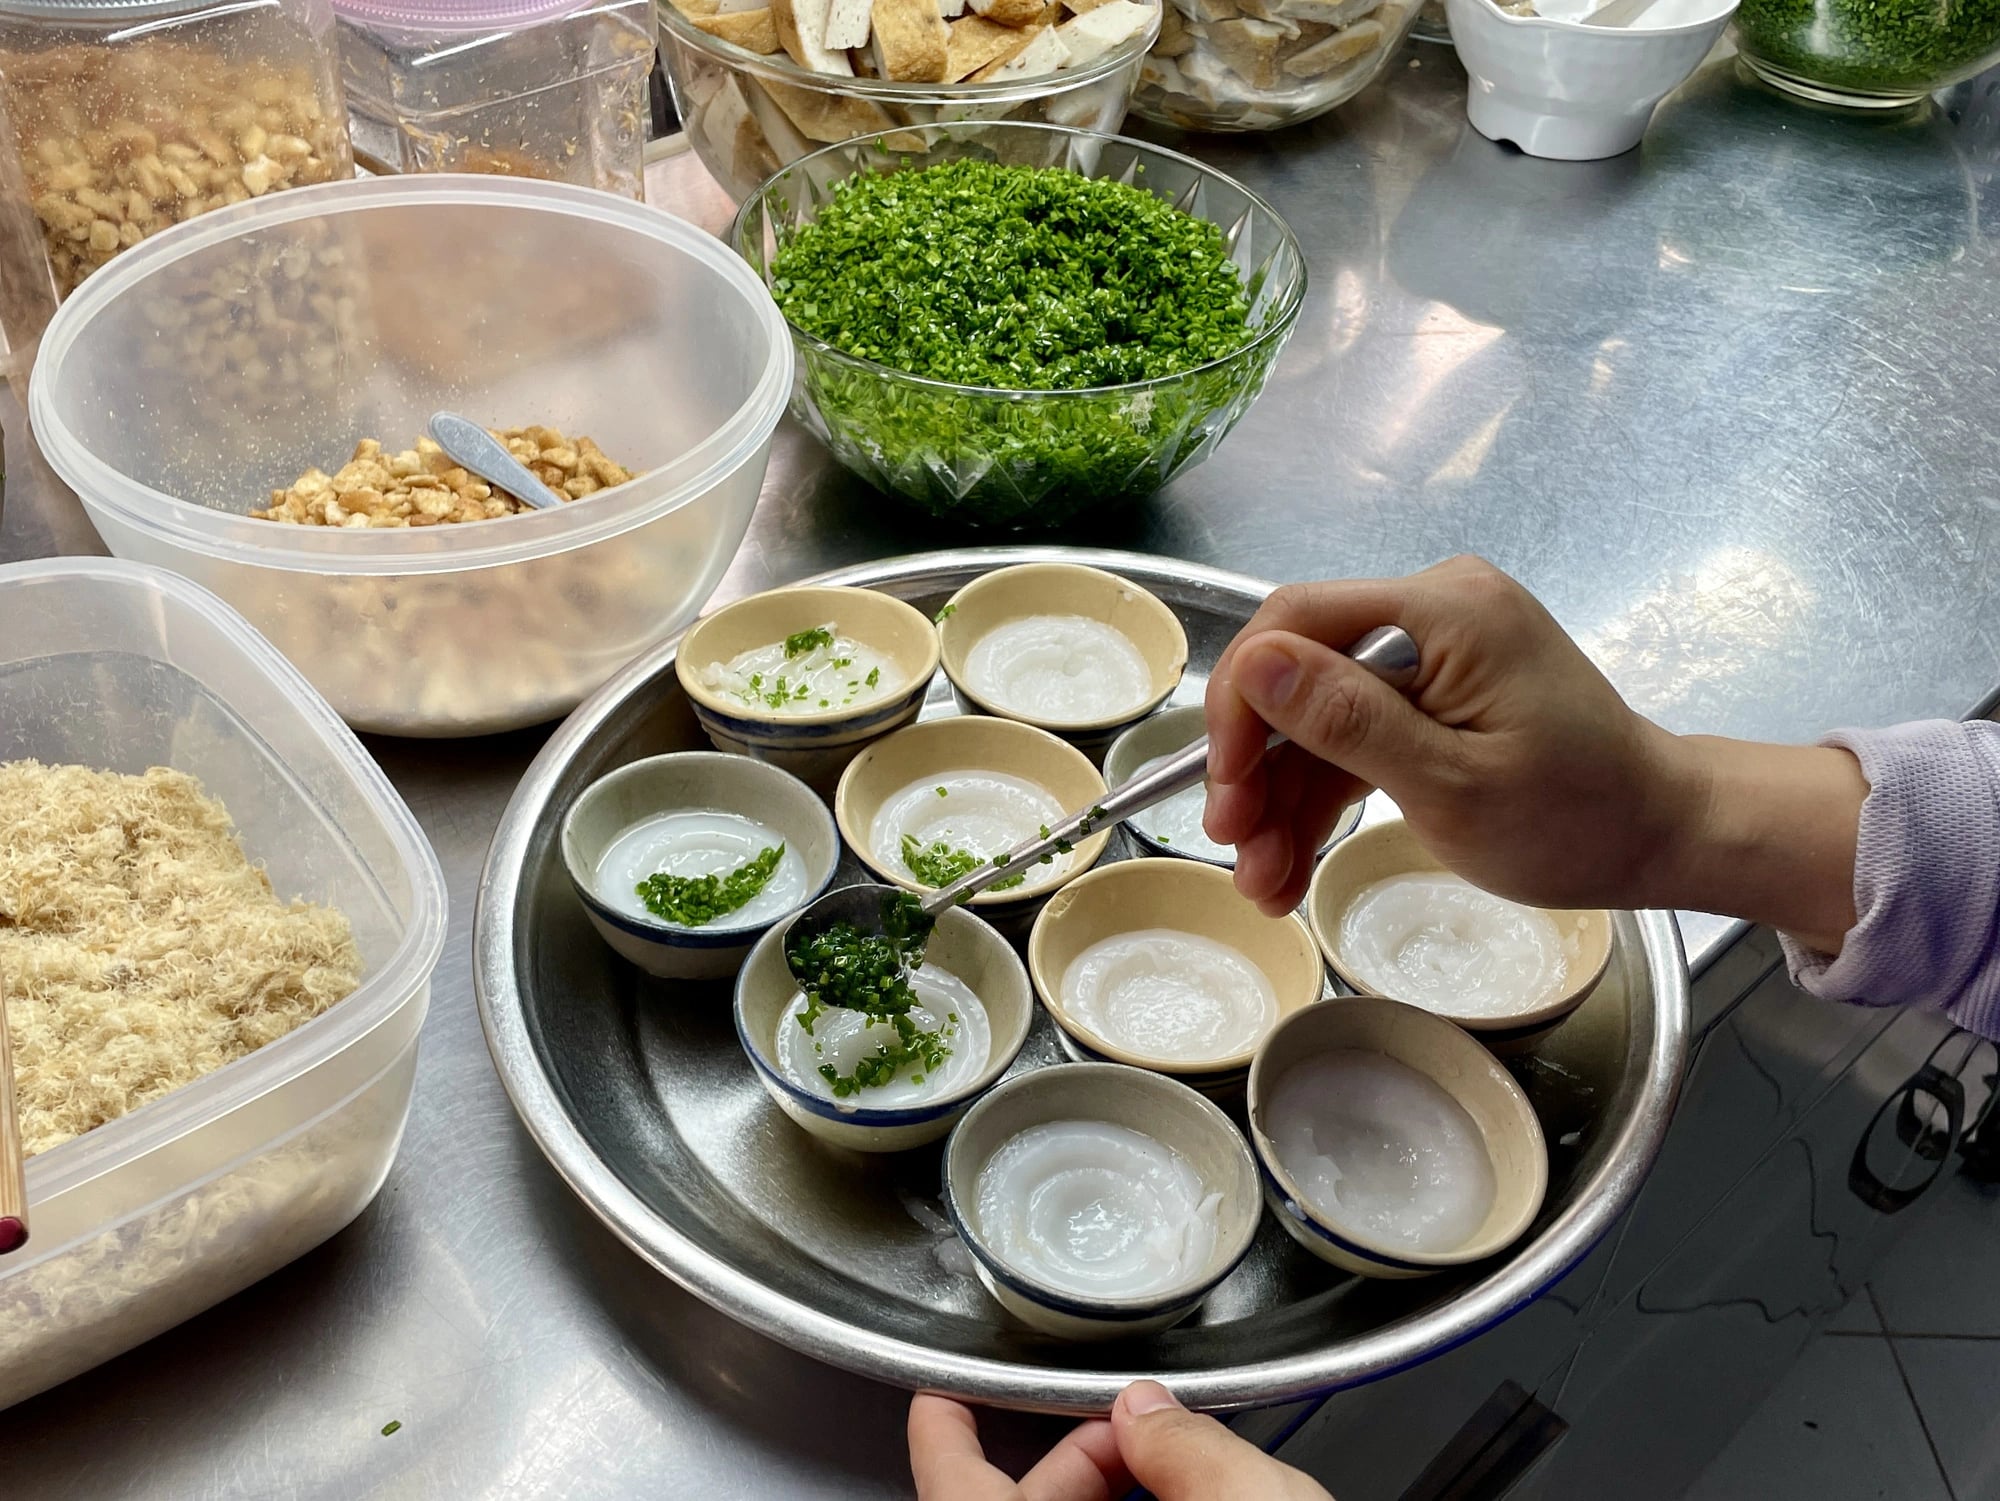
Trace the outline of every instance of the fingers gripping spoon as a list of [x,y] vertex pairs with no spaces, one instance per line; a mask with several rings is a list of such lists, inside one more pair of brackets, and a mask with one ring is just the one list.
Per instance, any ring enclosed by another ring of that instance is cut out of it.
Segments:
[[[1025,872],[1083,840],[1196,785],[1205,779],[1208,745],[1205,735],[1143,775],[1137,776],[1089,808],[1073,812],[1051,828],[953,882],[916,900],[917,920],[904,916],[894,924],[897,934],[924,933],[940,914],[1000,881]],[[790,925],[786,948],[795,976],[805,981],[791,955],[843,923],[865,937],[889,934],[889,915],[907,911],[906,892],[884,883],[864,882],[829,891],[802,910]],[[1392,687],[1402,690],[1414,683],[1419,661],[1415,641],[1401,628],[1385,627],[1369,632],[1344,653]],[[1272,736],[1271,745],[1282,743],[1283,736]]]

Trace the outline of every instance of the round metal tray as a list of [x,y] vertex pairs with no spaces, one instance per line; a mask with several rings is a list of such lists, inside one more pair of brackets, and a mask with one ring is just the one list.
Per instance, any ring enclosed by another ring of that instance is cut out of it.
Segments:
[[[1688,983],[1676,928],[1666,913],[1620,914],[1611,972],[1590,1001],[1535,1054],[1512,1064],[1540,1114],[1553,1155],[1548,1203],[1532,1230],[1505,1256],[1464,1271],[1400,1284],[1347,1277],[1304,1254],[1267,1217],[1250,1256],[1187,1324],[1116,1346],[1063,1344],[1012,1324],[977,1283],[938,1206],[938,1150],[867,1159],[821,1146],[792,1126],[768,1100],[738,1049],[726,987],[653,982],[618,960],[590,929],[556,852],[557,827],[572,798],[598,776],[636,757],[706,744],[674,677],[672,642],[631,664],[560,726],[523,779],[499,825],[484,872],[476,911],[475,974],[483,1025],[499,1072],[525,1125],[574,1191],[626,1243],[662,1272],[742,1323],[809,1355],[873,1378],[1000,1405],[1060,1412],[1102,1412],[1131,1378],[1162,1376],[1187,1403],[1214,1410],[1283,1400],[1369,1380],[1425,1360],[1486,1330],[1536,1297],[1583,1257],[1631,1201],[1659,1149],[1684,1067],[1689,1027]],[[1154,590],[1184,619],[1191,666],[1174,702],[1198,702],[1206,671],[1270,587],[1245,577],[1141,555],[1065,548],[992,548],[921,555],[830,573],[817,580],[879,587],[931,612],[962,584],[995,566],[1061,557],[1106,566]],[[1040,1016],[1017,1070],[1060,1061],[1050,1023]],[[954,712],[942,673],[925,714]]]

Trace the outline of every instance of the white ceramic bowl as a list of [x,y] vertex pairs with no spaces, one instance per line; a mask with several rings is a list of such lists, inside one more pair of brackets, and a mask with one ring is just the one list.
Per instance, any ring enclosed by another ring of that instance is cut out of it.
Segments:
[[638,916],[610,902],[600,888],[597,866],[614,841],[640,820],[666,812],[710,808],[750,817],[774,830],[805,864],[806,886],[800,908],[817,898],[829,885],[840,858],[839,834],[823,801],[801,781],[778,768],[742,756],[713,752],[678,752],[632,762],[591,783],[573,802],[561,825],[560,848],[567,872],[594,928],[614,950],[648,974],[664,978],[715,979],[736,973],[755,940],[773,923],[733,924],[729,916],[694,929]]
[[1235,891],[1229,872],[1211,865],[1171,859],[1134,859],[1105,866],[1075,880],[1051,899],[1033,926],[1027,960],[1036,991],[1057,1026],[1059,1043],[1072,1058],[1087,1062],[1108,1060],[1171,1076],[1212,1097],[1229,1099],[1239,1094],[1256,1046],[1223,1058],[1189,1061],[1151,1056],[1102,1037],[1067,1009],[1063,996],[1063,979],[1078,956],[1098,942],[1126,933],[1153,928],[1176,930],[1231,947],[1264,974],[1277,1000],[1277,1022],[1320,1000],[1325,975],[1310,932],[1296,913],[1270,919]]
[[925,958],[966,983],[987,1010],[991,1042],[986,1066],[961,1088],[941,1098],[899,1108],[872,1108],[853,1099],[831,1099],[795,1084],[778,1065],[775,1055],[776,1032],[799,989],[787,966],[783,947],[794,918],[772,927],[756,945],[737,976],[735,1017],[739,1040],[762,1086],[787,1116],[809,1134],[836,1146],[869,1153],[899,1152],[938,1141],[1013,1064],[1027,1038],[1033,1016],[1033,995],[1024,965],[1012,946],[986,922],[959,907],[942,913],[926,947]]
[[[1314,1256],[1359,1275],[1389,1279],[1417,1278],[1495,1255],[1523,1235],[1540,1211],[1548,1186],[1547,1149],[1540,1122],[1525,1094],[1504,1067],[1469,1036],[1438,1016],[1394,1000],[1361,997],[1332,1000],[1290,1015],[1267,1035],[1251,1068],[1248,1093],[1250,1139],[1263,1173],[1266,1200],[1284,1231]],[[1484,1221],[1470,1239],[1449,1251],[1418,1252],[1330,1222],[1306,1204],[1298,1185],[1281,1161],[1264,1124],[1276,1086],[1294,1065],[1334,1048],[1381,1053],[1423,1074],[1452,1096],[1474,1121],[1493,1165],[1496,1195]]]
[[1688,77],[1708,53],[1736,9],[1736,0],[1659,0],[1630,27],[1610,28],[1505,13],[1488,0],[1445,0],[1452,39],[1468,75],[1467,113],[1475,129],[1492,140],[1511,142],[1531,156],[1569,160],[1594,160],[1619,155],[1639,144],[1658,102]]
[[[1150,592],[1106,570],[1070,563],[1029,563],[993,570],[954,593],[939,619],[940,663],[961,702],[977,712],[1031,724],[1072,742],[1098,762],[1114,737],[1161,705],[1178,685],[1187,665],[1188,649],[1184,627],[1170,608]],[[1079,719],[1057,719],[1008,708],[972,682],[966,665],[978,643],[998,628],[1030,616],[1080,616],[1107,626],[1123,635],[1144,662],[1150,678],[1146,698],[1135,707],[1120,713]]]
[[[954,1130],[945,1154],[943,1200],[952,1222],[972,1254],[979,1279],[1008,1312],[1038,1331],[1069,1340],[1101,1340],[1157,1332],[1188,1316],[1238,1265],[1252,1243],[1261,1215],[1257,1167],[1244,1138],[1219,1108],[1185,1085],[1139,1069],[1100,1063],[1044,1068],[1006,1082],[979,1101]],[[1007,1140],[1035,1126],[1065,1120],[1104,1121],[1140,1132],[1165,1145],[1193,1167],[1208,1191],[1219,1195],[1215,1244],[1206,1262],[1181,1284],[1144,1297],[1093,1298],[1047,1285],[1009,1263],[986,1243],[979,1226],[977,1183],[984,1166]]]
[[[915,881],[892,849],[877,849],[873,829],[883,805],[913,783],[965,772],[998,773],[1038,787],[1064,811],[1088,808],[1106,796],[1102,777],[1083,752],[1046,731],[1016,721],[977,716],[956,716],[909,725],[875,742],[855,757],[841,777],[834,799],[834,814],[847,845],[876,878],[922,896],[932,889]],[[1003,890],[988,889],[967,899],[966,905],[1011,936],[1025,930],[1051,894],[1091,869],[1109,844],[1110,829],[1077,840],[1068,860],[1031,867],[1020,885]]]
[[[704,731],[719,750],[746,755],[780,766],[822,793],[829,793],[847,766],[865,746],[918,717],[938,662],[937,636],[931,621],[905,602],[875,590],[840,586],[787,586],[740,599],[703,618],[686,633],[676,654],[675,673]],[[904,675],[896,690],[860,705],[794,715],[780,715],[716,690],[705,681],[708,669],[757,648],[829,622],[837,629],[885,657]]]

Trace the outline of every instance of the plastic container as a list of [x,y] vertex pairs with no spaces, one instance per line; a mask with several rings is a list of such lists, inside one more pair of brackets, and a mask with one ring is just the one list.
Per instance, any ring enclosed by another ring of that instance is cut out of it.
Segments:
[[163,764],[193,774],[226,803],[249,855],[266,867],[275,890],[337,905],[350,918],[366,969],[361,986],[320,1016],[244,1058],[28,1161],[27,1182],[34,1238],[0,1263],[0,1408],[21,1400],[133,1347],[276,1270],[346,1225],[375,1195],[395,1154],[411,1096],[417,1041],[446,927],[445,892],[437,861],[412,816],[365,751],[294,669],[215,597],[162,571],[105,559],[65,559],[0,567],[0,761],[29,757],[132,773]]
[[561,181],[642,199],[642,158],[650,123],[648,81],[657,39],[650,0],[336,0],[341,61],[356,155],[372,170],[391,172],[478,172]]
[[763,56],[701,32],[667,0],[659,0],[660,50],[680,118],[698,157],[735,203],[742,203],[768,177],[821,146],[901,126],[921,126],[960,120],[1013,121],[1055,124],[1112,134],[1122,124],[1152,33],[1137,37],[1085,66],[1015,80],[951,84],[910,83],[810,73],[782,54]]
[[814,217],[838,180],[858,172],[900,172],[964,157],[1067,170],[1132,183],[1223,227],[1250,300],[1250,340],[1235,353],[1179,375],[1083,390],[1027,391],[967,386],[922,378],[841,350],[790,324],[801,364],[793,411],[844,465],[879,488],[955,524],[1014,530],[1053,527],[1137,501],[1211,454],[1259,395],[1296,322],[1305,296],[1306,268],[1298,242],[1275,209],[1247,188],[1195,159],[1133,140],[1022,122],[962,122],[863,138],[826,148],[773,176],[739,211],[730,236],[737,249],[766,279],[783,238]]
[[286,188],[348,177],[353,168],[332,49],[333,14],[326,0],[0,0],[0,289],[0,324],[16,357],[28,350],[58,301],[111,258],[158,231],[208,211]]
[[[251,620],[357,728],[408,735],[475,734],[541,722],[566,712],[621,665],[692,620],[724,572],[746,532],[792,377],[792,349],[782,320],[757,277],[710,234],[644,206],[571,186],[492,177],[421,175],[332,184],[248,205],[159,236],[86,285],[51,323],[30,390],[30,413],[44,455],[73,490],[114,554],[169,566],[214,590]],[[363,437],[407,448],[440,407],[501,427],[539,422],[594,439],[640,478],[553,511],[415,530],[357,530],[283,525],[242,515],[312,467],[336,468]],[[252,337],[261,287],[236,271],[246,259],[298,277],[333,323],[276,325]],[[299,387],[277,372],[310,361],[330,374],[326,386]]]
[[1902,108],[2000,63],[2000,6],[1985,0],[1744,0],[1735,16],[1739,49],[1747,65],[1764,80],[1791,93],[1817,101],[1857,108]]
[[1132,111],[1150,120],[1189,130],[1236,132],[1278,129],[1322,115],[1350,98],[1378,78],[1404,42],[1418,14],[1421,0],[1168,0],[1161,33],[1141,71]]

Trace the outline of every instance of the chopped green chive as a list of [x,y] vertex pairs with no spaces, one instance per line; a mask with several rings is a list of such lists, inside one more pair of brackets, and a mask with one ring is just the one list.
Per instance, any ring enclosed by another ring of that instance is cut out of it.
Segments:
[[747,862],[727,872],[686,878],[658,871],[637,884],[636,891],[649,911],[666,921],[689,927],[701,926],[738,909],[754,898],[768,883],[784,854],[785,845],[768,847]]

